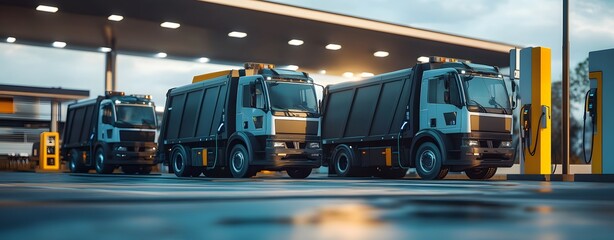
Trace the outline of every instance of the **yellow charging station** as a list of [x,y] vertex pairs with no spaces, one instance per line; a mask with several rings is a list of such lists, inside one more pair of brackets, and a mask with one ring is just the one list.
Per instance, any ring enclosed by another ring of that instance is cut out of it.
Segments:
[[530,47],[520,50],[520,93],[522,105],[520,115],[520,120],[524,161],[522,165],[522,174],[532,174],[547,175],[551,174],[551,49],[543,47]]
[[40,137],[39,160],[41,170],[60,170],[59,138],[59,134],[56,132],[41,132]]
[[[614,91],[614,49],[589,52],[589,70],[590,88],[593,94],[587,94],[586,103],[586,111],[591,112],[591,118],[597,119],[587,119],[587,121],[591,121],[595,120],[592,141],[587,147],[590,147],[590,155],[587,153],[591,167],[592,174],[614,174],[614,161],[608,159],[606,156],[614,156],[614,149],[606,144],[614,142],[614,126],[602,123],[614,121],[614,94],[602,94]],[[588,137],[584,140],[588,141]]]

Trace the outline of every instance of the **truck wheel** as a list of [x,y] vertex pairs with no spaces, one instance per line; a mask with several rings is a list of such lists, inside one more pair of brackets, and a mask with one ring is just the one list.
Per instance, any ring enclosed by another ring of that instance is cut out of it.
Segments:
[[425,142],[420,145],[416,154],[415,158],[415,162],[416,170],[418,174],[422,179],[429,180],[433,180],[443,178],[448,173],[448,169],[442,167],[442,155],[438,147],[434,144],[430,142]]
[[311,174],[312,170],[311,168],[289,168],[291,169],[287,169],[286,171],[289,176],[294,179],[304,179],[308,177]]
[[185,148],[179,145],[179,146],[173,148],[173,150],[171,154],[171,161],[172,167],[174,172],[177,177],[189,177],[191,174],[191,168],[187,165],[188,159],[188,157]]
[[70,157],[69,168],[72,173],[83,173],[87,172],[87,168],[84,165],[82,161],[80,153],[76,149],[72,149],[70,152]]
[[95,158],[95,164],[96,172],[100,174],[108,174],[112,173],[115,167],[106,163],[107,157],[106,152],[103,147],[99,147],[96,151]]
[[354,176],[355,168],[354,170],[351,163],[352,161],[352,155],[350,151],[347,147],[343,146],[337,151],[337,152],[334,157],[334,165],[335,171],[339,177],[349,177]]
[[132,175],[136,174],[139,170],[139,166],[128,165],[126,166],[121,166],[122,172],[126,174]]
[[229,159],[230,163],[229,163],[231,175],[235,178],[244,178],[249,177],[249,157],[248,152],[244,146],[239,143],[232,148],[231,153]]
[[490,168],[473,168],[465,170],[465,174],[471,179],[488,179],[492,178],[495,174],[497,170],[497,168],[492,167]]
[[399,179],[403,178],[406,174],[407,170],[402,168],[385,168],[381,169],[378,175],[382,178],[387,179]]
[[150,174],[152,170],[152,166],[148,165],[144,165],[139,168],[138,173],[142,175],[146,175]]

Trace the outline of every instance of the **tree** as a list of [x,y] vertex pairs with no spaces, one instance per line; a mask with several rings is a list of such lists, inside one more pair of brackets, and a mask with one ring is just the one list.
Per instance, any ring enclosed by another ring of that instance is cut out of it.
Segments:
[[[570,73],[570,87],[569,91],[570,97],[570,163],[576,164],[583,163],[582,152],[582,131],[584,102],[585,92],[589,89],[588,68],[588,58],[577,64],[575,68]],[[561,149],[557,146],[561,146],[562,140],[562,81],[557,81],[552,84],[552,152],[553,163],[561,163]]]

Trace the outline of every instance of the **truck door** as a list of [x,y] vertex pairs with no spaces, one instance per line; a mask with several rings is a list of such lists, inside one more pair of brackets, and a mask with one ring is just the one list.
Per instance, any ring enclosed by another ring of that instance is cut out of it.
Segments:
[[433,128],[445,133],[460,133],[462,122],[461,112],[462,106],[459,87],[459,81],[455,70],[449,70],[443,69],[441,70],[434,70],[425,72],[423,76],[421,94],[421,118],[420,129]]
[[101,104],[100,109],[100,115],[98,127],[99,127],[98,136],[98,141],[111,142],[112,138],[117,138],[120,136],[114,136],[113,129],[114,131],[115,113],[114,108],[112,103],[109,102]]
[[268,126],[265,110],[268,106],[266,98],[264,83],[261,78],[241,78],[239,81],[239,87],[238,92],[239,98],[237,102],[237,118],[236,127],[237,131],[247,131],[257,136],[266,134],[266,126]]

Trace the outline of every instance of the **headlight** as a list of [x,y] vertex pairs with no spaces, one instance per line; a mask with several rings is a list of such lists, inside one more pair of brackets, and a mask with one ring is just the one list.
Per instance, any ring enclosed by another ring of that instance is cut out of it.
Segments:
[[510,141],[502,141],[500,147],[503,147],[508,148],[512,147],[512,142]]
[[286,146],[285,142],[273,142],[273,147],[278,148],[285,148]]
[[479,145],[479,142],[476,140],[466,140],[465,144],[466,146],[475,147]]
[[127,151],[127,148],[123,146],[119,146],[115,148],[117,149],[115,150],[120,151]]
[[318,142],[310,142],[308,146],[308,148],[315,149],[321,148],[320,147],[320,143]]

